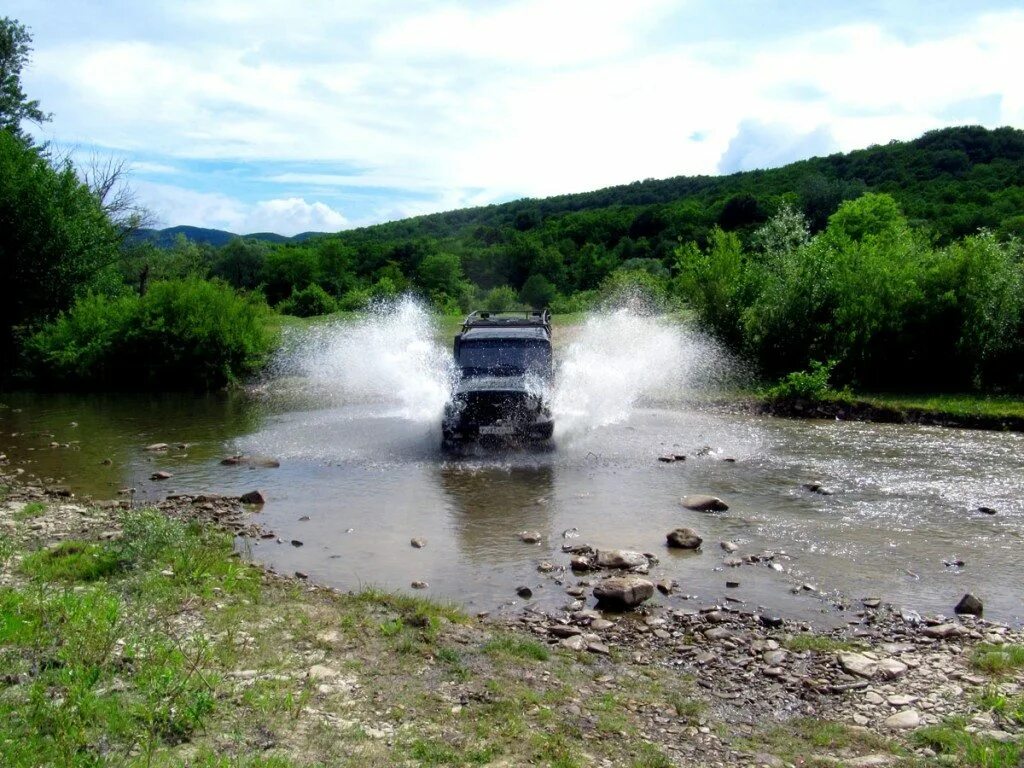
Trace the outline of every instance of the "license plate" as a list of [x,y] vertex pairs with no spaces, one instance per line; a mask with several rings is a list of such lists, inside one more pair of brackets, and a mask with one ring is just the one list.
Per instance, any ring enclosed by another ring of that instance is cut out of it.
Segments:
[[515,430],[513,426],[507,425],[496,425],[492,426],[481,426],[479,429],[479,434],[484,435],[509,435],[514,434]]

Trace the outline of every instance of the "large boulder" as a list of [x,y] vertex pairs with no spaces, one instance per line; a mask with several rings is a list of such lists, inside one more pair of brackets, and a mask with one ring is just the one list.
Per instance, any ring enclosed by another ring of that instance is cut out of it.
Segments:
[[983,617],[983,604],[980,599],[968,593],[964,595],[955,607],[955,613],[961,615],[972,615],[978,617]]
[[692,528],[677,528],[667,534],[666,538],[668,547],[692,550],[700,548],[703,540]]
[[682,505],[688,509],[707,512],[718,511],[725,511],[729,509],[728,505],[721,499],[715,496],[700,494],[686,495],[681,501]]
[[600,605],[613,608],[628,609],[634,608],[648,599],[653,595],[655,587],[653,582],[638,576],[628,575],[608,578],[595,585],[593,593]]
[[648,560],[646,556],[639,552],[613,549],[615,550],[598,550],[595,562],[599,568],[624,569],[633,568],[648,565]]

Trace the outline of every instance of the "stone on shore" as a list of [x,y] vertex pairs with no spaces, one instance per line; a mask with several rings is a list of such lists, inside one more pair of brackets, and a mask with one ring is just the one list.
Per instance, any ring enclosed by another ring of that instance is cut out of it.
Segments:
[[542,534],[538,531],[523,531],[519,533],[519,539],[525,543],[532,544],[539,543],[542,539]]
[[608,578],[595,585],[593,592],[599,603],[612,607],[629,609],[638,606],[653,595],[655,587],[652,581],[636,576],[621,576]]
[[221,465],[230,466],[245,465],[243,466],[270,468],[276,468],[280,466],[280,461],[269,457],[242,455],[234,455],[236,456],[227,457],[221,460]]
[[721,499],[715,496],[699,494],[685,496],[681,501],[682,505],[688,509],[707,512],[718,511],[725,511],[729,509],[728,505]]
[[692,550],[700,548],[703,540],[692,528],[677,528],[666,535],[668,547]]
[[878,662],[858,653],[843,653],[839,655],[839,662],[844,671],[853,675],[870,679],[875,675],[878,670]]
[[151,480],[156,481],[164,480],[169,479],[174,476],[170,472],[164,471],[158,471],[153,473],[150,477]]
[[907,709],[892,715],[884,721],[885,728],[896,730],[903,730],[915,728],[919,726],[921,721],[920,714],[914,709]]
[[257,489],[244,494],[239,497],[239,501],[244,504],[261,505],[266,504],[266,499],[263,493]]

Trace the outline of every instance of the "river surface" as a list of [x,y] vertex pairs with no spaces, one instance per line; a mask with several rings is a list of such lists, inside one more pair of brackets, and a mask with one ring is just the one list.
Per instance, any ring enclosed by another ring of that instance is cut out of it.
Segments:
[[[435,386],[432,375],[446,365],[443,348],[431,333],[403,339],[369,324],[358,333],[381,333],[374,341],[337,328],[327,339],[293,339],[292,350],[274,377],[252,392],[231,396],[102,396],[0,395],[0,450],[27,473],[101,499],[132,486],[141,502],[175,492],[242,493],[259,487],[269,500],[256,517],[280,539],[239,542],[249,555],[283,572],[304,571],[314,580],[349,590],[371,585],[408,591],[413,580],[428,582],[427,595],[455,601],[474,611],[510,610],[531,602],[548,608],[568,604],[563,587],[577,582],[572,573],[541,575],[538,564],[568,565],[563,543],[638,550],[658,555],[651,577],[678,581],[677,595],[657,600],[689,609],[725,600],[742,609],[764,606],[775,613],[826,625],[848,620],[833,604],[873,596],[903,607],[946,615],[967,591],[984,599],[986,616],[1016,624],[1024,617],[1021,552],[1024,541],[1024,435],[913,426],[780,419],[702,409],[674,388],[708,372],[691,360],[712,354],[693,339],[671,342],[682,348],[652,361],[670,376],[622,394],[622,382],[636,377],[634,357],[651,366],[651,349],[631,345],[628,360],[609,360],[585,340],[593,328],[563,329],[560,419],[564,426],[551,450],[479,449],[457,458],[441,454]],[[430,374],[407,391],[379,364],[354,375],[348,353],[370,359],[382,339],[407,348],[388,364],[407,371],[412,355]],[[737,542],[740,554],[776,552],[782,573],[762,563],[728,568],[719,541]],[[706,540],[700,553],[667,550],[664,534],[680,525],[693,528]],[[731,508],[712,515],[683,509],[679,498],[692,492],[720,495]],[[220,458],[239,453],[275,457],[279,468],[222,467]],[[143,450],[153,442],[189,445],[158,454]],[[542,533],[541,544],[524,544],[517,535],[525,529]],[[833,490],[827,497],[802,488],[811,481]],[[664,453],[686,454],[686,461],[659,463]],[[173,473],[168,481],[149,480],[156,469]],[[516,596],[519,585],[533,589],[531,601]],[[413,536],[427,541],[421,550],[409,546]],[[996,515],[978,513],[978,506],[994,507]]]

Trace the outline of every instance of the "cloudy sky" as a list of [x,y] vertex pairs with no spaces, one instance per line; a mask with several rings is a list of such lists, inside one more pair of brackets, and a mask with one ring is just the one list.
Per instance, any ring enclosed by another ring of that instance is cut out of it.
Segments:
[[25,89],[55,116],[38,136],[84,155],[98,153],[126,158],[133,166],[133,184],[164,225],[191,224],[240,232],[332,230],[475,204],[593,189],[650,177],[721,173],[780,165],[795,159],[916,136],[929,129],[954,124],[1024,125],[1024,3],[979,0],[914,2],[647,0],[522,0],[479,2],[281,0],[6,0],[2,13],[28,24],[36,42]]

